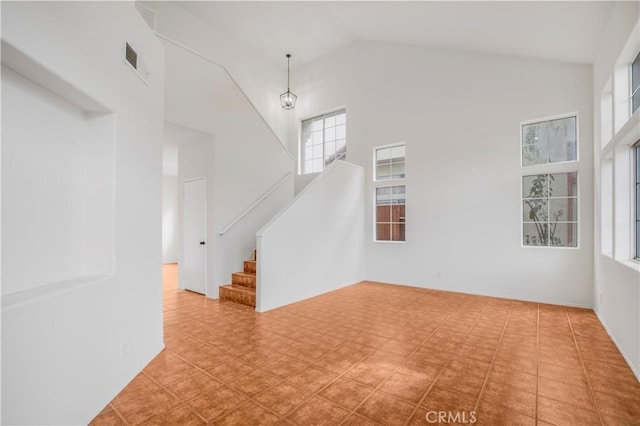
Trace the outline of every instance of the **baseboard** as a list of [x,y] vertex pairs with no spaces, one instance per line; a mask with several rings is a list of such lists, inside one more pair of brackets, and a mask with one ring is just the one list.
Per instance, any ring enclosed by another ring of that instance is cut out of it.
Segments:
[[611,339],[618,349],[628,365],[634,374],[637,380],[640,382],[640,372],[635,368],[627,355],[623,349],[614,336],[609,328],[600,316],[598,312],[594,308],[594,312],[596,316]]
[[563,306],[576,308],[589,309],[593,310],[593,306],[590,304],[582,304],[564,301],[537,299],[530,299],[507,295],[502,295],[474,292],[470,291],[454,290],[449,288],[437,287],[428,287],[416,285],[395,283],[375,281],[373,280],[365,280],[362,282],[366,282],[378,284],[387,284],[391,285],[425,289],[460,294],[488,297],[498,299],[516,300],[517,301],[552,305]]

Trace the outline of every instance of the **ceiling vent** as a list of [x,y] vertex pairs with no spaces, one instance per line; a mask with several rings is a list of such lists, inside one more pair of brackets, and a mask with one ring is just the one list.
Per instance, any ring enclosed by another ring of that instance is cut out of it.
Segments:
[[148,70],[146,64],[142,59],[136,50],[127,42],[125,42],[125,56],[124,60],[132,69],[141,80],[146,84],[148,84],[149,75],[151,74]]

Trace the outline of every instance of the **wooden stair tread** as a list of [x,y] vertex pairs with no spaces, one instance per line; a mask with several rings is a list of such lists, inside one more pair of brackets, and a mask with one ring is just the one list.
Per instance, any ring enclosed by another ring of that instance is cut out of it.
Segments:
[[250,288],[246,287],[237,287],[230,284],[228,285],[224,285],[219,287],[220,293],[220,300],[224,300],[228,301],[253,307],[255,308],[255,302],[256,294],[255,289]]
[[232,284],[228,284],[220,286],[220,288],[230,289],[239,291],[249,293],[255,294],[257,289],[244,286]]
[[232,273],[232,280],[231,284],[223,285],[219,287],[219,299],[254,307],[256,306],[256,280],[257,252],[255,249],[252,255],[253,259],[243,261],[243,271]]
[[231,284],[234,286],[255,289],[256,285],[256,276],[255,274],[240,272],[232,273],[232,280]]

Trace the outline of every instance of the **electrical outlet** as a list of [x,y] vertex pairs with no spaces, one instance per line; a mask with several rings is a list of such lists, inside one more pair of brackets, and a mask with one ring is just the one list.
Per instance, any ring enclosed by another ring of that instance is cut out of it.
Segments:
[[601,294],[599,294],[599,300],[602,305],[603,302],[603,295]]
[[122,358],[124,359],[128,359],[130,355],[130,346],[128,342],[124,342],[121,349],[122,351]]
[[442,280],[443,278],[443,273],[442,271],[438,271],[437,276],[438,279]]

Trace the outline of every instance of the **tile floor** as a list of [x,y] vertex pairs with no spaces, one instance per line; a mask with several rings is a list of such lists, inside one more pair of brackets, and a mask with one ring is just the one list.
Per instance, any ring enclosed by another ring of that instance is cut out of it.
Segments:
[[640,385],[592,311],[580,309],[366,282],[259,315],[250,308],[216,300],[176,289],[176,267],[167,265],[164,272],[164,319],[166,348],[95,418],[92,424],[198,425],[202,424],[237,425],[279,424],[284,425],[426,425],[438,420],[438,412],[453,413],[442,424],[470,424],[474,414],[478,425],[640,425]]

